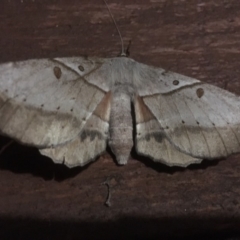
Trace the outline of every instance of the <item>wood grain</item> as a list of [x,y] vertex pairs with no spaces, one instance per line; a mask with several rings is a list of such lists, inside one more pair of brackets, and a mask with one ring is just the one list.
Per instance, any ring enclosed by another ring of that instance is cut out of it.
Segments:
[[[25,237],[30,236],[35,239],[42,239],[48,236],[52,239],[86,239],[115,238],[124,239],[147,238],[193,237],[219,236],[227,238],[234,235],[236,237],[240,228],[240,155],[236,155],[220,161],[204,162],[199,165],[191,166],[186,169],[167,167],[142,158],[133,153],[133,157],[125,167],[117,166],[111,154],[107,153],[91,164],[83,168],[68,169],[64,166],[54,165],[51,160],[40,155],[37,150],[13,143],[0,157],[0,227],[6,231],[0,231],[0,239]],[[140,62],[165,68],[224,88],[240,95],[240,82],[239,78],[240,66],[240,2],[236,0],[210,0],[205,2],[192,0],[172,1],[108,0],[110,7],[122,34],[126,45],[131,40],[130,56]],[[2,0],[0,4],[0,62],[46,57],[85,56],[112,57],[120,53],[120,42],[105,5],[102,1],[92,0],[75,1],[71,0],[48,1],[32,0]],[[107,187],[101,183],[109,179],[112,207],[103,206],[107,196]],[[7,143],[9,139],[1,137],[0,147]]]

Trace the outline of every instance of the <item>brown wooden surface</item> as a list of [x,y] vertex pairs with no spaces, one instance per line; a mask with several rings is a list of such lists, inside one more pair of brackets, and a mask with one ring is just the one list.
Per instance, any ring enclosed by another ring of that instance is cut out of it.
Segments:
[[[98,160],[84,168],[67,169],[63,166],[55,165],[47,158],[40,155],[36,149],[20,146],[15,143],[0,156],[0,239],[11,237],[26,239],[27,235],[34,239],[84,239],[103,238],[142,239],[175,237],[180,236],[192,238],[207,236],[227,238],[233,235],[237,236],[240,225],[240,154],[221,161],[204,162],[186,169],[168,167],[134,155],[127,165],[122,167],[118,167],[109,153],[102,155]],[[125,42],[132,40],[130,56],[136,60],[151,65],[160,66],[211,83],[240,94],[240,0],[210,0],[206,1],[188,0],[132,0],[108,0]],[[120,42],[105,5],[101,0],[78,1],[72,0],[22,0],[0,0],[0,62],[46,57],[87,56],[112,57],[120,53]],[[103,206],[107,196],[107,187],[100,184],[110,178],[112,207]],[[0,138],[0,146],[7,142],[7,138]]]

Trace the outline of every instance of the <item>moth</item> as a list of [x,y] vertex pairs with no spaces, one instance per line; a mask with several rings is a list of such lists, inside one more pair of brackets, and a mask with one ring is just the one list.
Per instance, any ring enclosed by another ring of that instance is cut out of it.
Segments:
[[40,150],[40,153],[49,157],[56,163],[63,163],[69,167],[82,166],[88,163],[104,152],[108,143],[118,163],[122,165],[127,163],[133,145],[138,154],[147,156],[155,161],[171,166],[180,166],[185,167],[193,163],[199,163],[204,159],[214,159],[224,157],[234,153],[240,152],[240,97],[217,87],[186,76],[137,62],[130,58],[122,56],[114,58],[86,58],[80,57],[45,59],[37,59],[0,64],[0,128],[1,134],[6,135],[24,144],[36,147]]

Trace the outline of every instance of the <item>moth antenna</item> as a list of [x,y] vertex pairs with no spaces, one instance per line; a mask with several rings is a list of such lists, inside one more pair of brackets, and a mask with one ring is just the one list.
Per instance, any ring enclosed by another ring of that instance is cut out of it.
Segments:
[[121,33],[117,25],[112,13],[111,12],[111,11],[106,1],[107,0],[103,0],[107,8],[113,22],[118,32],[119,38],[120,36],[121,44],[121,52],[120,56],[126,56],[126,54],[124,50],[124,45]]

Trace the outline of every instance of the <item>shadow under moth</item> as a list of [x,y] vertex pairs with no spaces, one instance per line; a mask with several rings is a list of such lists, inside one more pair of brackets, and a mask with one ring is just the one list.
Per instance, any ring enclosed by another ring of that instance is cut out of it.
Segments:
[[0,132],[24,144],[37,147],[43,155],[50,157],[56,163],[63,163],[69,167],[82,166],[93,160],[105,150],[108,143],[119,164],[126,164],[129,158],[131,149],[135,145],[136,153],[150,157],[155,161],[171,166],[180,166],[185,167],[193,163],[198,163],[205,159],[214,159],[224,157],[240,151],[240,97],[218,87],[204,83],[196,79],[137,62],[127,57],[105,58],[93,58],[74,57],[70,58],[38,59],[0,64]]

